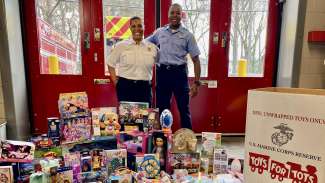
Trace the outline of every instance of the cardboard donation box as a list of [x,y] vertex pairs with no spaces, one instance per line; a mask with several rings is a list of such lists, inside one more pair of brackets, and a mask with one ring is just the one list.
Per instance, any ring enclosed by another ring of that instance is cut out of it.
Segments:
[[245,182],[252,183],[325,183],[325,90],[302,89],[284,88],[263,88],[248,91],[248,99],[246,129],[245,146],[245,167],[244,165]]

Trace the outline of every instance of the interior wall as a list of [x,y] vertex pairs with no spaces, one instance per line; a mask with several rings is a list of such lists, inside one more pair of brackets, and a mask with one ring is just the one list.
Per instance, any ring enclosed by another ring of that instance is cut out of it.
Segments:
[[2,83],[1,76],[1,72],[0,75],[0,125],[2,121],[5,121],[5,112],[4,105],[3,94]]
[[280,44],[279,55],[278,66],[277,81],[276,85],[280,87],[292,87],[293,77],[294,77],[293,73],[295,61],[294,56],[295,58],[296,44],[297,31],[298,19],[298,14],[299,4],[300,0],[287,0],[283,5],[281,32]]
[[7,138],[14,140],[26,140],[30,135],[30,126],[28,110],[28,104],[26,80],[25,74],[23,50],[19,6],[19,0],[0,0],[0,31],[1,29],[0,38],[0,71],[2,82],[2,86],[1,84],[3,98],[2,109],[4,108],[3,112],[7,122]]
[[298,86],[304,88],[325,88],[325,43],[308,43],[308,31],[325,31],[325,0],[307,0],[306,9],[306,16],[305,18],[304,29],[302,47],[300,72],[298,83]]
[[[3,88],[2,77],[1,77],[3,73],[1,67],[2,69],[2,65],[1,63],[6,61],[5,60],[4,57],[5,57],[4,48],[4,44],[2,44],[3,39],[6,29],[5,23],[3,19],[1,18],[0,21],[0,56],[1,54],[0,60],[0,123],[1,125],[1,121],[5,120],[5,112],[4,103],[3,92]],[[0,1],[0,17],[3,17],[5,16],[4,5],[3,1],[1,0]]]

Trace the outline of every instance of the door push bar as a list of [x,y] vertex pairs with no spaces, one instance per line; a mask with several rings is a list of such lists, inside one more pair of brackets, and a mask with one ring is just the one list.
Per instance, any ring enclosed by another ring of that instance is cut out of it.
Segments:
[[89,32],[85,32],[84,35],[84,47],[86,50],[90,49],[90,33]]

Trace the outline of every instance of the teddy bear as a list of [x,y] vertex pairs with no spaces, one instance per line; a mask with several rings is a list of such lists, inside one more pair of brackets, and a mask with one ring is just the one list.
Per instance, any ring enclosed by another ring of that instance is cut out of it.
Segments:
[[100,121],[100,127],[101,135],[104,136],[115,135],[120,132],[119,131],[121,128],[120,124],[118,122],[118,117],[116,113],[105,113]]

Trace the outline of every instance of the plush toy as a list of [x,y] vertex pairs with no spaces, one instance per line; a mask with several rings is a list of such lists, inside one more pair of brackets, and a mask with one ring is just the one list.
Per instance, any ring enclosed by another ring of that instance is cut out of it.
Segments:
[[118,122],[118,117],[116,113],[105,113],[100,121],[100,126],[101,134],[102,136],[115,135],[118,133],[121,128],[120,124]]

